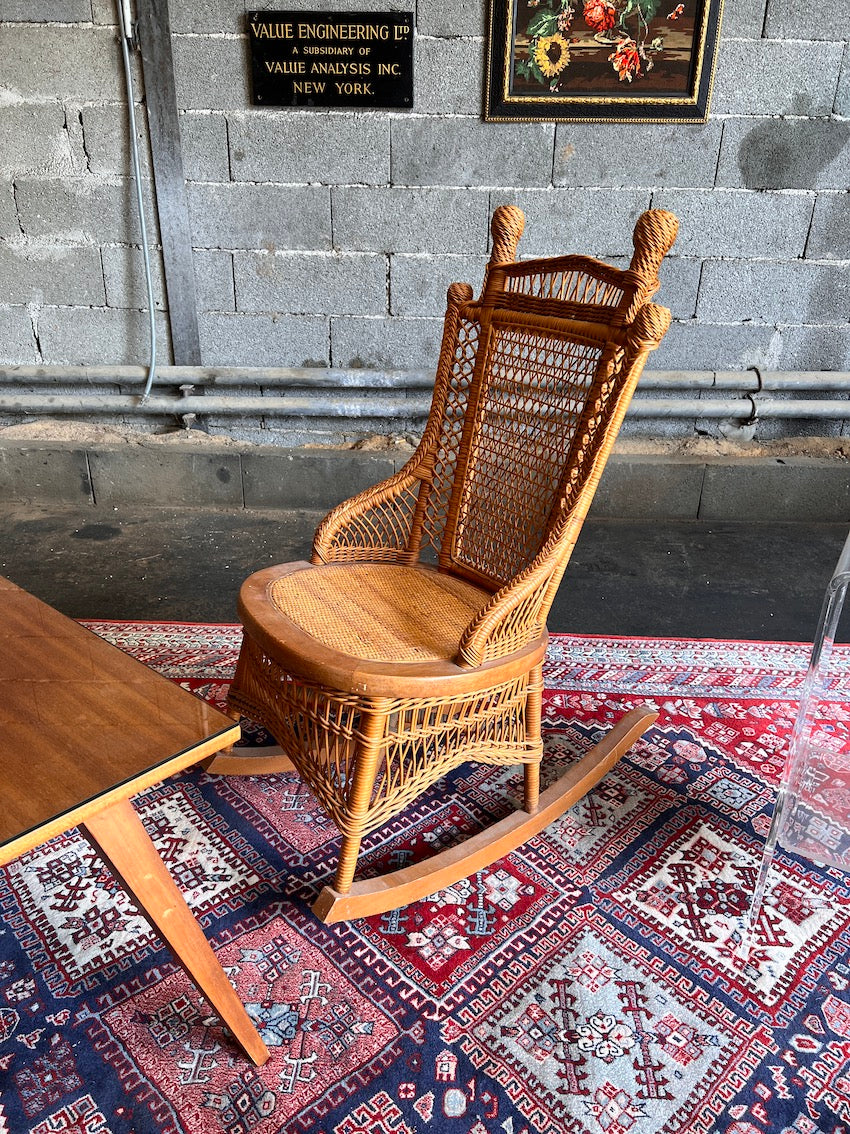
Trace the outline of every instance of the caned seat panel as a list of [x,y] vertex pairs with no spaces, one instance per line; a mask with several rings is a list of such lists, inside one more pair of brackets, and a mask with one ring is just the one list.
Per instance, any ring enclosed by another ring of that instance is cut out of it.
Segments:
[[278,579],[269,588],[269,598],[275,608],[322,645],[352,657],[374,661],[409,663],[455,658],[463,629],[492,596],[489,592],[458,579],[425,567],[359,563],[341,563],[313,567]]

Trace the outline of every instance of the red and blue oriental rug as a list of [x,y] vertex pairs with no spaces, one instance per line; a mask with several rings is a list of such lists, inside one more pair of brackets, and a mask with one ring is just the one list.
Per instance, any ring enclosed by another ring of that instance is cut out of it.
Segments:
[[[337,835],[295,776],[218,779],[196,771],[176,777],[137,798],[142,817],[273,1053],[269,1064],[256,1071],[231,1046],[215,1017],[82,839],[72,832],[26,855],[0,872],[0,1132],[12,1134],[758,1134],[850,1134],[850,877],[780,851],[750,965],[738,956],[740,921],[752,890],[808,651],[805,646],[746,642],[605,639],[555,636],[546,666],[547,773],[554,776],[625,710],[640,702],[657,706],[660,720],[586,800],[507,859],[434,898],[383,916],[325,928],[308,908],[333,866]],[[500,817],[522,795],[519,772],[465,766],[368,842],[365,863],[374,870],[400,865]],[[238,648],[239,630],[228,626],[97,623],[96,631],[213,703],[223,703]],[[837,672],[822,730],[847,733],[850,651],[838,649]],[[247,730],[249,744],[271,743],[257,728]]]

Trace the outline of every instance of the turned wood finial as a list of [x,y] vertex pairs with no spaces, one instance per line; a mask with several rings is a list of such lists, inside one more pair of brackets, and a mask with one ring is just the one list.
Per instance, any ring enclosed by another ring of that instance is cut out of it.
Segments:
[[508,205],[498,206],[494,213],[491,225],[491,230],[493,241],[490,259],[491,264],[511,262],[515,260],[517,247],[525,225],[525,217],[523,212],[519,207]]
[[659,266],[676,239],[679,225],[678,218],[671,212],[656,209],[646,211],[639,217],[634,230],[633,240],[635,250],[630,264],[631,271],[656,280]]

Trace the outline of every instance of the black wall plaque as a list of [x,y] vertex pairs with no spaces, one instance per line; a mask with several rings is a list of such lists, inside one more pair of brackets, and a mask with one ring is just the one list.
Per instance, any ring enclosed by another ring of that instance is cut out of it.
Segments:
[[413,13],[269,11],[248,12],[248,30],[251,53],[254,104],[265,106],[342,106],[411,108],[413,104]]

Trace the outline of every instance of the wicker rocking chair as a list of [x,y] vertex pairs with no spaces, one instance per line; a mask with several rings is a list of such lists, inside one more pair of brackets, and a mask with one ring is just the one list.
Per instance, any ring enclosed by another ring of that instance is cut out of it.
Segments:
[[[649,351],[656,348],[670,324],[670,312],[647,301],[658,288],[657,269],[676,236],[677,218],[663,211],[646,211],[637,222],[630,268],[622,271],[582,255],[514,261],[525,218],[516,207],[500,207],[492,219],[493,249],[479,300],[467,284],[451,284],[432,407],[422,442],[402,471],[332,510],[315,533],[312,560],[263,569],[244,582],[239,599],[245,637],[229,701],[232,709],[266,726],[291,760],[218,756],[207,765],[210,771],[251,773],[294,766],[343,835],[335,881],[323,889],[312,909],[321,920],[330,922],[392,910],[441,889],[499,859],[549,824],[590,790],[656,717],[650,711],[632,710],[588,753],[540,796],[542,662],[547,643],[546,616]],[[416,865],[374,879],[353,882],[362,837],[395,815],[450,770],[467,760],[524,767],[524,807],[486,830]]]

